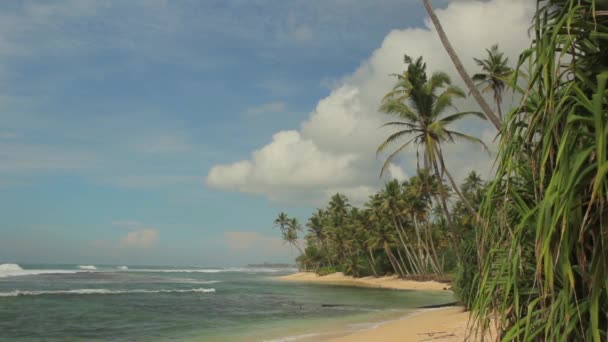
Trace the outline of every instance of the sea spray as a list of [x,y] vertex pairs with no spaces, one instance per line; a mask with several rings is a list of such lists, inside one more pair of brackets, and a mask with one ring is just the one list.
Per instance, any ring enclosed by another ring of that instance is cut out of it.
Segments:
[[0,278],[22,276],[38,275],[47,274],[69,274],[79,272],[76,270],[63,270],[41,269],[23,269],[20,265],[12,263],[8,263],[4,264],[0,264]]
[[34,296],[47,295],[101,295],[124,294],[143,294],[166,293],[211,293],[215,292],[215,288],[194,288],[192,289],[165,289],[155,290],[141,289],[121,290],[99,289],[83,289],[61,290],[33,291],[26,291],[16,290],[8,292],[0,292],[0,297]]

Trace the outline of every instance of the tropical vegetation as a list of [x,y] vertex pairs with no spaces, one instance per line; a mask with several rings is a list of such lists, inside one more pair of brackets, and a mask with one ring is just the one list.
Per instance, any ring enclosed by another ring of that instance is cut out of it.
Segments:
[[[338,193],[332,196],[326,207],[313,213],[306,224],[307,229],[304,239],[305,245],[301,250],[293,236],[297,235],[298,229],[289,223],[295,221],[282,212],[277,217],[274,224],[283,231],[283,240],[302,252],[296,259],[302,269],[316,271],[323,274],[339,271],[355,276],[368,276],[397,275],[404,277],[426,275],[443,275],[447,272],[455,270],[456,264],[454,255],[453,234],[460,236],[469,236],[472,231],[472,223],[476,221],[461,200],[457,200],[449,216],[454,218],[457,228],[456,233],[449,229],[441,208],[436,199],[440,196],[440,187],[451,192],[447,184],[439,185],[438,179],[422,169],[417,175],[404,182],[394,180],[389,182],[360,207],[353,205],[345,195]],[[471,172],[462,185],[463,193],[475,206],[479,206],[485,183],[476,172]]]
[[[445,48],[482,112],[458,112],[453,110],[453,101],[466,95],[442,72],[427,75],[424,59],[406,57],[407,70],[397,76],[396,86],[380,101],[380,111],[396,117],[385,125],[395,129],[378,148],[379,153],[395,145],[381,168],[381,174],[392,164],[398,164],[401,151],[415,151],[419,157],[417,174],[406,181],[390,180],[360,207],[353,206],[343,194],[334,195],[325,208],[316,210],[306,224],[305,243],[297,260],[301,267],[323,274],[338,271],[357,276],[395,274],[401,277],[453,273],[453,289],[472,314],[471,332],[484,337],[490,329],[498,332],[497,338],[504,341],[608,341],[608,2],[597,0],[538,0],[531,30],[533,41],[513,68],[496,44],[485,51],[487,57],[474,59],[480,70],[470,78],[448,39],[428,0],[424,4]],[[452,123],[468,116],[487,119],[496,127],[499,143],[494,172],[486,182],[474,171],[459,185],[450,172],[441,150],[445,144],[462,142],[482,144],[481,140],[451,128]],[[298,237],[299,224],[281,213],[276,221],[287,243],[300,248]],[[521,100],[503,114],[503,94],[511,91]],[[482,93],[491,93],[498,116],[485,100]]]

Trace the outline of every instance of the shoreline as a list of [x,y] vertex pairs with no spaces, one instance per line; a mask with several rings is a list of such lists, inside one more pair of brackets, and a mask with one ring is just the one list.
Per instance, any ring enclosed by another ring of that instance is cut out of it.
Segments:
[[[399,342],[439,341],[444,342],[460,342],[465,340],[468,336],[467,327],[469,319],[469,314],[465,311],[463,307],[446,307],[437,309],[423,309],[415,311],[412,314],[381,324],[374,328],[356,332],[346,335],[325,340],[327,342],[366,342],[368,341]],[[472,335],[467,341],[476,341],[481,340]]]
[[[421,307],[404,316],[379,323],[372,328],[358,331],[324,334],[324,338],[310,338],[297,339],[303,341],[350,342],[384,341],[405,342],[433,341],[450,342],[463,342],[468,335],[467,327],[469,322],[469,313],[461,306],[457,306],[453,303],[447,303],[446,306],[427,308]],[[355,278],[341,273],[336,273],[324,276],[319,276],[311,272],[299,272],[293,274],[276,277],[279,281],[334,285],[368,287],[395,290],[433,291],[450,291],[450,284],[433,281],[418,281],[401,279],[395,276]],[[481,341],[477,336],[471,336],[468,341]]]
[[320,276],[312,272],[300,272],[292,274],[277,277],[276,279],[283,281],[310,283],[320,283],[334,285],[356,286],[378,288],[397,290],[439,291],[450,291],[450,284],[433,281],[420,281],[401,279],[396,276],[373,277],[355,278],[351,276],[347,276],[340,272],[322,276]]

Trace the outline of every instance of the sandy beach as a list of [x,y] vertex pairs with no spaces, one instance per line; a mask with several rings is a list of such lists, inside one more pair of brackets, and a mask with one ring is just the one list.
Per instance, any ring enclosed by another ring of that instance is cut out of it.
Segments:
[[[449,307],[447,308],[424,310],[398,320],[387,323],[382,325],[377,328],[328,340],[332,342],[359,342],[378,341],[389,342],[393,341],[398,342],[417,342],[428,341],[451,342],[463,342],[467,336],[467,331],[468,313],[461,307]],[[479,339],[471,338],[466,341],[477,341]]]
[[[470,315],[461,307],[446,307],[437,309],[423,309],[408,316],[383,324],[376,328],[344,336],[336,337],[327,340],[333,342],[350,342],[387,341],[404,342],[413,341],[420,342],[425,341],[458,342],[464,341],[467,336],[467,325]],[[421,281],[405,280],[394,277],[376,277],[354,278],[340,273],[336,273],[324,276],[319,276],[310,272],[300,272],[278,278],[283,281],[321,283],[338,285],[361,286],[400,290],[446,291],[450,288],[449,284],[432,281]],[[466,341],[479,341],[471,337]]]
[[339,273],[335,273],[323,276],[310,272],[301,272],[277,278],[284,281],[322,283],[340,285],[362,286],[400,290],[417,290],[444,291],[450,288],[449,284],[432,281],[417,281],[401,279],[395,276],[387,277],[372,277],[356,278]]

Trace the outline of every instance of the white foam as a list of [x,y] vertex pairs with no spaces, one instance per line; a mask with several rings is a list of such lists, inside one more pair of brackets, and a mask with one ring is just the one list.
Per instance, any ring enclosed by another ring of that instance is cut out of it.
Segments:
[[31,270],[22,268],[17,264],[8,263],[10,264],[0,264],[0,278],[8,277],[21,276],[33,275],[48,274],[69,274],[76,273],[79,271],[73,270],[47,270],[33,269]]
[[117,269],[122,270],[128,270],[128,267],[126,266],[118,266]]
[[215,288],[195,288],[191,289],[168,289],[152,290],[142,289],[120,290],[98,289],[84,289],[62,290],[34,291],[26,291],[16,290],[8,292],[0,292],[0,297],[34,296],[43,295],[92,295],[96,294],[100,295],[121,294],[141,293],[145,294],[164,293],[211,293],[215,292]]
[[0,272],[22,271],[23,269],[17,264],[12,263],[8,263],[6,264],[0,264]]
[[262,268],[228,268],[224,269],[130,269],[129,271],[133,272],[172,273],[227,273],[232,272],[261,273],[269,273],[290,272],[297,271],[297,269],[284,269]]
[[78,268],[82,270],[97,270],[97,267],[93,265],[79,265]]
[[222,281],[216,280],[207,280],[189,279],[177,278],[173,280],[170,282],[175,283],[195,284],[212,284],[219,283]]

